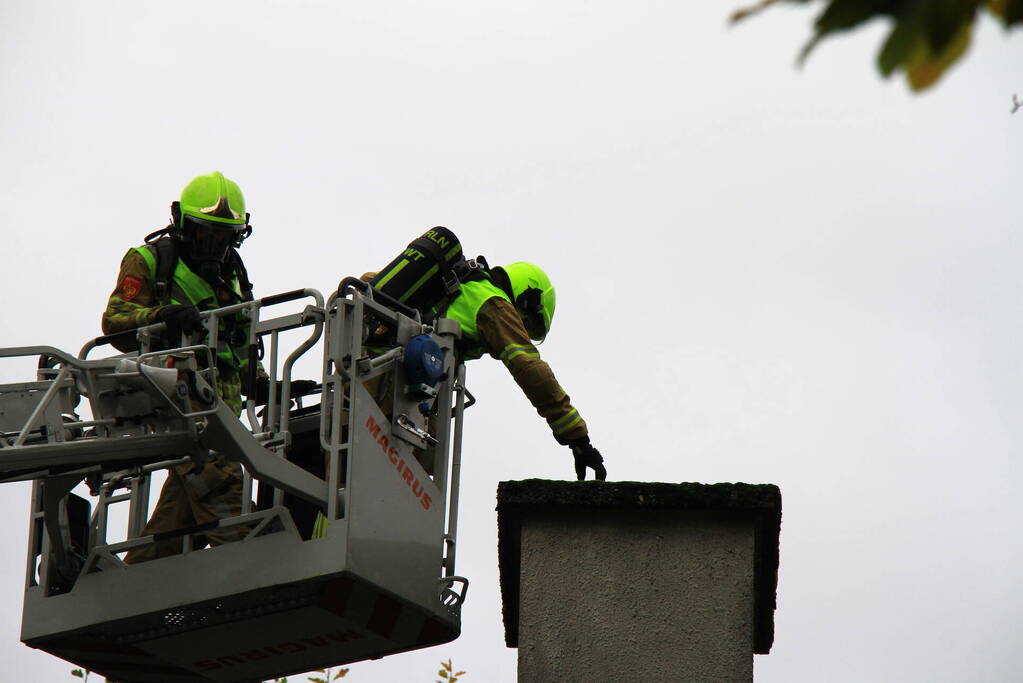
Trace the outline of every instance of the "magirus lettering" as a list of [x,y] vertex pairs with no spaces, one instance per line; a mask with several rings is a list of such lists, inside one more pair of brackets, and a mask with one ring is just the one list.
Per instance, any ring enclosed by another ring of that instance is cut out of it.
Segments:
[[356,631],[348,630],[333,632],[310,638],[297,639],[269,646],[265,646],[236,654],[201,660],[194,662],[191,666],[205,670],[214,670],[227,667],[241,665],[254,661],[294,654],[310,649],[325,647],[333,643],[343,643],[353,640],[360,639],[364,636]]
[[424,510],[430,510],[432,499],[416,476],[414,472],[399,455],[399,450],[395,447],[391,446],[387,434],[382,434],[380,425],[369,415],[365,425],[371,436],[377,443],[390,462],[394,465],[402,480],[408,487],[413,496],[417,498]]

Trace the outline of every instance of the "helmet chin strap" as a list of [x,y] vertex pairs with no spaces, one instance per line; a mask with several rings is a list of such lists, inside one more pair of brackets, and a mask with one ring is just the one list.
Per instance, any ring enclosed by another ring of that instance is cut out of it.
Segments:
[[182,216],[180,206],[180,202],[174,201],[171,205],[171,217],[170,234],[173,236],[180,236],[182,225],[181,226]]

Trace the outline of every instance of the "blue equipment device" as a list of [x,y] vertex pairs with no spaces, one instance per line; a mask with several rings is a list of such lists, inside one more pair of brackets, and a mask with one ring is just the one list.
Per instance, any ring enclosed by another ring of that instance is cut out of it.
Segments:
[[431,398],[437,394],[436,386],[444,374],[445,351],[429,335],[423,334],[411,338],[406,346],[403,362],[407,382],[406,394],[413,399],[424,400]]

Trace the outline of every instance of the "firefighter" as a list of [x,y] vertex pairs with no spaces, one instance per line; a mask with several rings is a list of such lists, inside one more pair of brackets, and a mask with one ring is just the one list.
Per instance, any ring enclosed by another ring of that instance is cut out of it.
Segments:
[[[195,178],[183,189],[180,200],[171,205],[171,225],[148,236],[144,245],[129,250],[122,260],[117,282],[101,320],[104,334],[113,334],[162,321],[168,329],[161,343],[164,349],[180,346],[181,334],[189,335],[202,329],[199,312],[253,299],[251,285],[237,249],[251,233],[243,195],[237,184],[216,171]],[[144,536],[217,521],[241,513],[242,474],[240,465],[218,456],[196,472],[191,462],[170,469],[154,513],[143,531]],[[245,317],[239,315],[221,322],[216,352],[218,396],[238,414],[242,406],[242,379],[246,376],[248,329]],[[127,553],[125,562],[136,563],[181,552],[180,537]],[[247,528],[213,529],[197,539],[194,547],[213,546],[242,538]],[[248,394],[264,402],[268,381],[264,374]],[[124,352],[138,347],[130,334],[113,344]]]
[[464,360],[476,359],[487,353],[502,362],[540,415],[547,421],[557,442],[571,448],[577,478],[583,481],[587,468],[592,469],[596,479],[605,480],[606,472],[601,454],[590,442],[587,426],[533,343],[543,341],[549,332],[556,304],[555,290],[545,272],[534,264],[523,262],[490,268],[481,256],[471,262],[464,260],[458,238],[446,227],[436,226],[411,243],[407,249],[378,273],[367,273],[362,277],[376,289],[423,312],[426,318],[445,317],[458,321],[462,334],[458,348]]

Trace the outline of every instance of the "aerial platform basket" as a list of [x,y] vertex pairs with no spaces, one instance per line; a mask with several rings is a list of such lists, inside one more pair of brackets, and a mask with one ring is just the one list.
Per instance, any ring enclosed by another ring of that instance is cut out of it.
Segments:
[[[309,288],[205,313],[209,335],[204,344],[154,351],[149,348],[161,325],[138,331],[139,352],[90,361],[91,342],[76,358],[51,347],[0,348],[0,357],[40,356],[38,381],[0,386],[0,481],[34,479],[22,640],[119,683],[251,682],[443,643],[458,637],[467,581],[453,574],[462,412],[465,406],[464,369],[453,354],[458,325],[442,320],[427,328],[396,302],[385,303],[357,281],[350,281],[327,300]],[[245,482],[241,515],[153,537],[144,535],[151,472],[168,467],[198,467],[217,454],[243,463]],[[260,417],[247,405],[248,428],[215,395],[212,356],[220,317],[240,314],[250,316],[250,348],[265,338],[272,399]],[[320,340],[324,348],[320,404],[290,412],[289,381],[296,360]],[[182,553],[129,566],[122,561],[125,552],[168,540],[181,544]],[[126,541],[108,542],[109,507],[127,502]],[[244,540],[203,549],[197,539],[215,527],[239,529]],[[263,307],[307,297],[315,300],[300,313],[260,320]],[[311,334],[278,367],[281,332],[308,327]],[[74,413],[80,397],[87,399],[91,418]],[[91,490],[88,499],[70,491],[84,481]],[[419,373],[422,349],[435,372]]]

